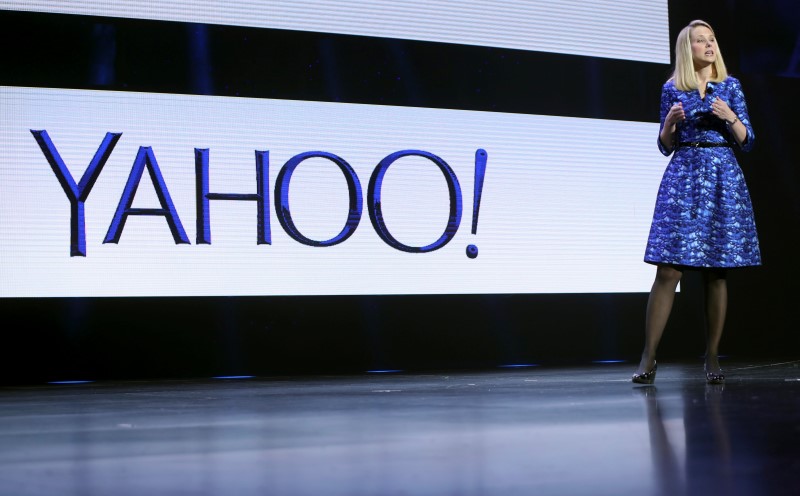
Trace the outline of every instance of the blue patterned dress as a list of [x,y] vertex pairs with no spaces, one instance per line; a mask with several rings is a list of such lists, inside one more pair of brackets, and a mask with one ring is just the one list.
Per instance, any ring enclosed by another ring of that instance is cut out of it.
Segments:
[[[698,90],[679,91],[670,80],[663,86],[660,109],[661,127],[672,104],[681,102],[687,119],[678,124],[674,154],[665,171],[658,193],[644,261],[653,264],[667,264],[698,268],[728,268],[761,265],[761,257],[751,201],[744,177],[733,152],[733,147],[739,148],[725,122],[712,114],[711,107],[714,98],[720,98],[727,103],[747,129],[747,137],[741,148],[747,152],[753,145],[754,136],[740,82],[731,76],[721,82],[709,84],[704,100]],[[702,147],[678,146],[679,142],[728,143],[730,147]],[[668,156],[672,151],[666,149],[658,138],[659,151]]]

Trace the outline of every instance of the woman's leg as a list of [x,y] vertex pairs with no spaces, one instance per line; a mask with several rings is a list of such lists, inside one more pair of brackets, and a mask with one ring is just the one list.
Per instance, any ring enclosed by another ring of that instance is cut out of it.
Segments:
[[656,351],[671,312],[677,286],[682,276],[682,271],[671,266],[658,266],[655,280],[650,293],[646,312],[645,333],[645,344],[640,363],[635,374],[642,374],[651,370],[655,362]]
[[727,274],[725,270],[710,270],[703,273],[705,292],[706,336],[707,343],[705,363],[707,372],[719,374],[720,370],[718,359],[719,344],[723,333],[727,308]]

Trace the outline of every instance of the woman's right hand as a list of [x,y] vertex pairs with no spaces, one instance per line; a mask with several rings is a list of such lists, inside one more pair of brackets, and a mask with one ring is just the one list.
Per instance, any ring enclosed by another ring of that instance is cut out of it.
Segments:
[[682,104],[683,103],[678,102],[672,106],[665,117],[664,124],[659,135],[659,139],[665,150],[667,150],[670,154],[674,146],[677,133],[677,123],[686,119]]
[[682,105],[682,103],[678,102],[672,106],[668,112],[665,118],[665,127],[671,127],[676,124],[686,119],[685,114]]

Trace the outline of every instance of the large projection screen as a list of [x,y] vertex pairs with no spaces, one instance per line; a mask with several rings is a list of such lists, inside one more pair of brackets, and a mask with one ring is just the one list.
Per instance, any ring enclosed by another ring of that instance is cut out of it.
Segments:
[[[642,260],[657,185],[667,160],[656,151],[657,115],[647,122],[406,106],[40,87],[0,86],[0,297],[476,294],[645,292],[649,289],[653,272]],[[0,2],[0,8],[63,15],[125,17],[299,31],[311,31],[488,46],[668,64],[666,1],[650,1],[627,7],[615,2],[434,2],[248,2],[51,2]],[[654,27],[622,42],[615,20],[629,18]]]

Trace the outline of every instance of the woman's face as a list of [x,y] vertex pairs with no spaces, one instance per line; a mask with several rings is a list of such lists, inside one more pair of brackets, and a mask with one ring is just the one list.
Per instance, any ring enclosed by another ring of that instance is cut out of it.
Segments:
[[712,31],[708,28],[704,26],[699,26],[692,29],[690,37],[692,52],[692,56],[695,66],[705,66],[715,62],[717,55],[717,46],[716,39]]

